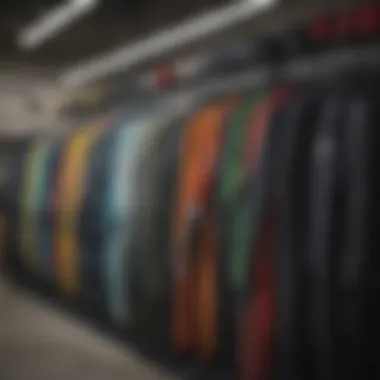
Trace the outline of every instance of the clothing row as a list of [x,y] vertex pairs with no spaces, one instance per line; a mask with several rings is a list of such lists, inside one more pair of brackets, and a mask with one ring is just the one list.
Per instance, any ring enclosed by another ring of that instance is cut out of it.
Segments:
[[380,279],[377,272],[380,264],[377,210],[380,204],[380,186],[376,165],[380,135],[379,78],[373,72],[325,82],[290,84],[206,100],[185,110],[154,109],[138,115],[112,115],[85,126],[65,141],[36,141],[23,154],[13,158],[11,177],[3,197],[6,220],[7,261],[12,271],[22,270],[57,284],[63,296],[86,300],[108,315],[114,324],[134,333],[151,345],[170,352],[173,358],[186,357],[193,361],[231,369],[242,380],[287,379],[310,379],[321,380],[380,376],[376,355],[380,331]]

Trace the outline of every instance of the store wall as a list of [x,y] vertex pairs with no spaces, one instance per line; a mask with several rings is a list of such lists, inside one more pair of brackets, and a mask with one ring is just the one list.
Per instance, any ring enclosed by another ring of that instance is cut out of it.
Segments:
[[0,74],[0,139],[17,139],[38,134],[55,134],[61,132],[64,124],[60,116],[59,111],[63,96],[61,88],[53,81],[30,77],[21,75],[9,75],[8,73]]

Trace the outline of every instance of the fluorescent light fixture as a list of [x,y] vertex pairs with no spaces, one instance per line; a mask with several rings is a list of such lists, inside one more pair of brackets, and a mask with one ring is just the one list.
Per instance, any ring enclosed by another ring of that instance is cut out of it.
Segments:
[[18,37],[18,45],[22,48],[27,50],[36,48],[48,40],[52,38],[64,29],[84,15],[95,9],[100,3],[100,0],[70,0],[65,3],[49,11],[40,19],[28,26],[23,30],[21,32]]
[[127,45],[109,53],[94,59],[75,66],[63,73],[62,78],[63,84],[74,86],[82,85],[94,80],[100,79],[106,77],[110,74],[127,70],[132,67],[146,60],[157,57],[164,53],[167,53],[192,42],[232,26],[241,22],[247,21],[253,16],[267,9],[276,4],[278,0],[245,0],[204,13],[198,17],[192,18],[176,26],[165,29],[143,39]]

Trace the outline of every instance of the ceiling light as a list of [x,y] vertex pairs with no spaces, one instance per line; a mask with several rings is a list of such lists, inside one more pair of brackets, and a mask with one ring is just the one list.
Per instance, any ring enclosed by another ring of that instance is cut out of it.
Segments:
[[228,28],[241,22],[247,21],[254,16],[276,4],[279,0],[247,0],[241,2],[228,5],[202,14],[197,17],[188,20],[182,23],[155,33],[148,37],[122,47],[107,54],[75,66],[63,73],[62,80],[64,84],[71,86],[81,85],[91,81],[103,78],[111,74],[124,71],[146,60],[154,58],[212,34]]
[[96,8],[100,4],[100,0],[71,0],[49,11],[39,19],[34,22],[21,31],[18,37],[18,45],[23,49],[33,49],[45,43],[47,40],[52,38],[75,21]]

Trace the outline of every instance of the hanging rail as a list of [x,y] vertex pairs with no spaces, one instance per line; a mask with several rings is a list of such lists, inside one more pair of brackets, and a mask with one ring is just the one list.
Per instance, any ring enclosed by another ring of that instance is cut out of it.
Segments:
[[271,85],[273,83],[279,83],[289,81],[302,81],[322,77],[334,75],[338,76],[348,70],[372,68],[380,67],[380,43],[377,43],[358,48],[342,48],[326,53],[314,54],[306,58],[297,59],[287,63],[277,65],[270,67],[257,67],[234,75],[203,80],[202,85],[190,86],[186,89],[173,91],[172,96],[175,98],[184,97],[182,98],[197,99],[207,97],[215,97],[230,93],[242,91],[248,91],[257,88]]
[[153,89],[149,91],[131,86],[123,96],[122,104],[154,102],[158,99],[162,102],[181,106],[192,105],[203,101],[208,98],[215,98],[237,92],[248,91],[288,81],[302,81],[330,75],[340,74],[350,69],[356,69],[380,67],[380,43],[376,43],[365,46],[354,48],[341,48],[329,52],[313,54],[305,58],[300,58],[272,66],[258,66],[233,74],[208,78],[201,78],[201,83],[179,83],[176,88],[168,89]]

